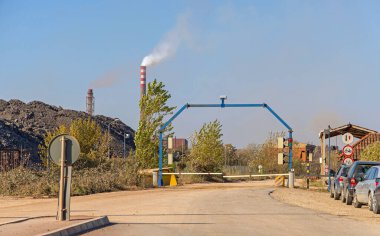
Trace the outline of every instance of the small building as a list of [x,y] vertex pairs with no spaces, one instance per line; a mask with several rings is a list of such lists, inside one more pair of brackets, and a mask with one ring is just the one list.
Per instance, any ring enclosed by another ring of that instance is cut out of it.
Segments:
[[[186,151],[188,148],[188,140],[184,138],[181,138],[173,137],[173,151],[177,151],[182,153]],[[167,139],[164,139],[163,142],[163,147],[166,148],[168,147],[167,143]]]
[[[326,147],[326,139],[345,134],[347,132],[352,134],[355,138],[360,139],[356,143],[352,145],[354,153],[352,157],[355,161],[360,159],[360,153],[364,150],[366,146],[376,141],[380,141],[380,135],[377,131],[366,128],[357,125],[349,124],[351,123],[335,128],[331,128],[331,126],[329,130],[322,130],[319,134],[319,138],[321,143],[321,147]],[[321,171],[321,175],[327,169],[326,166],[327,148],[322,148],[322,156]]]

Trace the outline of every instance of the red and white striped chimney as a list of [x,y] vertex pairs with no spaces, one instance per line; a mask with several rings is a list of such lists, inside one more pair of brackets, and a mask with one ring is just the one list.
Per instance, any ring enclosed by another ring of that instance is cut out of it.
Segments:
[[140,66],[140,97],[141,97],[146,94],[146,66]]

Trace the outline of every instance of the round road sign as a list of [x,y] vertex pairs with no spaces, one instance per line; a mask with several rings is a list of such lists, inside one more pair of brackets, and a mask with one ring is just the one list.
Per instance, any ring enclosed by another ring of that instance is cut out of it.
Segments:
[[343,153],[345,157],[351,157],[353,154],[353,147],[349,145],[346,145],[343,149]]
[[344,158],[343,163],[347,165],[352,165],[354,161],[352,158],[346,157],[348,158]]
[[342,135],[342,140],[344,144],[348,145],[352,143],[354,139],[353,135],[350,133],[346,133]]
[[61,164],[61,137],[64,137],[66,142],[66,163],[67,165],[71,165],[79,158],[80,150],[79,141],[78,143],[77,139],[72,136],[66,134],[62,134],[57,136],[50,142],[48,150],[48,154],[51,160],[56,164],[60,166]]

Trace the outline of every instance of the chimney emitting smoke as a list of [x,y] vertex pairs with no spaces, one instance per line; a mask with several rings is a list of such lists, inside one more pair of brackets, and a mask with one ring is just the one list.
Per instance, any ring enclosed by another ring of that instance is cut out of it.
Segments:
[[93,89],[88,89],[86,100],[86,112],[91,116],[93,116],[94,112],[94,107],[95,99],[93,95]]
[[146,66],[140,66],[140,98],[144,95],[146,94]]

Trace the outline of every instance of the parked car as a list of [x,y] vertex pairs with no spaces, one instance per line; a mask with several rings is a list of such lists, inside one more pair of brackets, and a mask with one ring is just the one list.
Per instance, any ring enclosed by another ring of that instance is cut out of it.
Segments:
[[371,212],[373,210],[373,206],[374,192],[380,181],[380,166],[373,166],[365,173],[364,177],[359,176],[359,177],[355,178],[359,180],[359,183],[355,186],[355,190],[353,200],[353,204],[355,208],[359,208],[363,205],[369,204],[368,205],[368,207]]
[[347,204],[348,205],[352,205],[353,195],[355,191],[355,187],[360,180],[361,179],[357,177],[359,177],[363,178],[365,173],[369,169],[373,166],[380,165],[380,162],[360,161],[355,161],[351,166],[349,170],[348,169],[347,177],[343,179],[341,187],[342,187],[342,196],[341,200]]
[[374,193],[374,195],[372,204],[373,212],[376,214],[380,214],[380,184],[375,188]]
[[332,180],[331,181],[330,193],[330,197],[336,199],[334,200],[338,200],[341,198],[342,192],[343,182],[344,180],[347,176],[348,171],[351,166],[352,165],[348,165],[342,164],[339,168],[336,174]]

